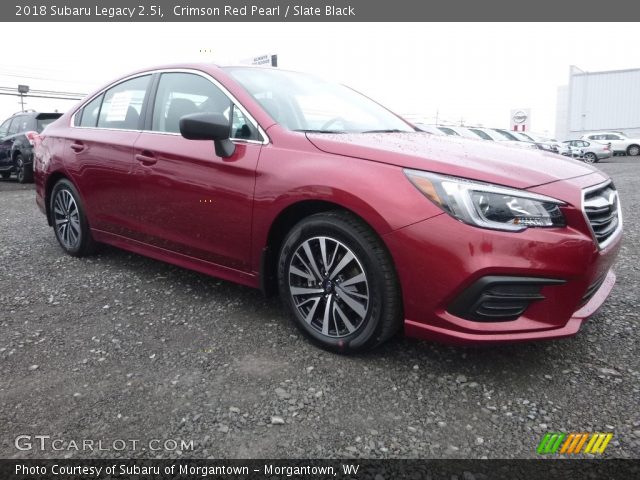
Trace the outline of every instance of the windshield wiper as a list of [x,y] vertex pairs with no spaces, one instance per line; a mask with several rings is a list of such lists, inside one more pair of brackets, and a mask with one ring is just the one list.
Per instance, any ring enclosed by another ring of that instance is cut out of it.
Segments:
[[332,130],[312,129],[295,129],[294,131],[298,132],[307,133],[323,133],[334,134],[338,134],[347,133],[344,131]]
[[408,131],[397,129],[381,129],[377,130],[371,130],[363,131],[360,133],[410,133],[410,131]]

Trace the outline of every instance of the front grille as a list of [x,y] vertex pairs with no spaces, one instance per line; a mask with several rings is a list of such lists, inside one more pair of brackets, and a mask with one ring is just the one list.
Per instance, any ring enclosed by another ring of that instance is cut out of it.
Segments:
[[605,246],[608,240],[611,239],[621,226],[621,220],[620,216],[618,194],[612,182],[608,182],[607,184],[588,189],[584,193],[584,211],[596,240],[601,247]]

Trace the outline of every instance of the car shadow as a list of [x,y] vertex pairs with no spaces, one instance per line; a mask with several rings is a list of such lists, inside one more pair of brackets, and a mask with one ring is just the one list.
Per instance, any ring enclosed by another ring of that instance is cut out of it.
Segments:
[[[537,374],[553,370],[558,359],[570,355],[581,355],[580,351],[585,348],[585,340],[579,335],[569,339],[473,347],[465,346],[455,346],[407,338],[400,332],[385,344],[371,351],[344,356],[345,362],[378,362],[389,363],[396,368],[411,368],[415,365],[437,373],[453,372],[470,376],[483,372],[497,374],[525,376],[530,373]],[[240,302],[247,311],[254,313],[257,322],[262,317],[268,317],[271,322],[274,318],[293,334],[298,333],[278,297],[265,298],[260,291],[247,287],[161,262],[109,246],[101,246],[96,259],[133,272],[146,284],[161,280],[166,281],[183,293],[196,291],[200,294],[233,299]],[[318,348],[300,337],[306,348],[313,349]],[[329,356],[337,355],[326,351]]]

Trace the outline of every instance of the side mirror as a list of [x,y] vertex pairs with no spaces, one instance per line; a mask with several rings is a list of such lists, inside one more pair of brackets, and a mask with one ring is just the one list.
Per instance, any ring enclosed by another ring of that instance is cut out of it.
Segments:
[[197,113],[184,116],[179,120],[180,133],[183,137],[192,140],[213,140],[216,154],[223,158],[229,158],[235,153],[235,144],[230,141],[230,122],[227,118],[220,114],[208,113]]

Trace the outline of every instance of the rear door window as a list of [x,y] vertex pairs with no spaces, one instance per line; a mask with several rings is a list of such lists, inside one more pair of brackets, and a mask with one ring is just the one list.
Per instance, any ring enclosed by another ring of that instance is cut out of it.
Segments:
[[81,111],[76,115],[76,124],[82,127],[96,127],[104,94],[102,94],[97,97],[85,105]]
[[116,129],[137,130],[141,128],[140,123],[140,118],[145,97],[150,81],[151,75],[145,75],[121,83],[113,87],[105,92],[103,101],[100,109],[97,126],[99,128],[109,128]]

